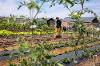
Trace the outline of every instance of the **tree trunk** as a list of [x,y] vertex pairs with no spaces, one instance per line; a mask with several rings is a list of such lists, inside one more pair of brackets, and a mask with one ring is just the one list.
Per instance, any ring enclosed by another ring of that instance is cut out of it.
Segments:
[[39,13],[41,8],[44,4],[46,2],[42,2],[42,5],[41,3],[40,7],[36,13],[33,19],[35,19],[38,14]]
[[77,46],[81,38],[81,35],[79,35],[77,40],[75,44]]

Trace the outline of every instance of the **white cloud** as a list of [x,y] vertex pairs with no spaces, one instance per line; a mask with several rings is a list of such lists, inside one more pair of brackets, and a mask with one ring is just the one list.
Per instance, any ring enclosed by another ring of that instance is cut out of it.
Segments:
[[[0,2],[0,16],[9,16],[10,14],[14,14],[14,15],[25,15],[25,16],[29,16],[29,10],[28,9],[24,7],[18,10],[17,8],[18,8],[18,5],[15,0],[4,0],[4,2]],[[48,5],[48,3],[45,4],[44,7],[47,7],[47,8],[43,8],[43,11],[45,11],[46,10],[47,11],[47,13],[42,12],[42,13],[38,14],[38,17],[45,17],[46,16],[46,17],[56,17],[56,16],[63,17],[67,16],[67,12],[66,9],[63,8],[62,6],[59,6],[57,5],[57,6],[50,8],[46,6],[45,5]],[[32,13],[35,14],[36,12]],[[18,0],[17,0],[18,1]],[[47,9],[47,10],[46,9]],[[58,10],[58,11],[57,11]]]
[[[29,10],[28,9],[24,7],[19,10],[16,8],[18,8],[18,4],[19,0],[0,0],[0,16],[9,16],[11,14],[18,15],[22,15],[29,16]],[[47,7],[49,3],[47,3],[43,6],[42,11],[43,9],[42,13],[38,14],[38,17],[57,17],[55,16],[62,17],[63,18],[68,16],[69,12],[67,9],[66,9],[61,5],[56,5],[56,6],[51,8]],[[91,0],[89,4],[89,2],[85,4],[85,6],[91,8],[89,9],[93,9],[96,13],[100,15],[100,10],[99,12],[100,8],[99,6],[100,6],[99,2],[100,4],[100,1],[96,0],[97,1],[93,1],[93,3]],[[79,5],[78,7],[77,5],[75,9],[75,7],[71,9],[73,10],[80,9]],[[92,16],[90,15],[88,15],[88,16]],[[88,14],[84,15],[86,16],[86,15]],[[35,12],[34,13],[35,15]]]
[[4,0],[4,2],[0,2],[0,15],[3,16],[9,16],[10,14],[19,15],[28,15],[28,9],[27,8],[23,8],[19,10],[17,9],[18,7],[18,5],[15,0]]

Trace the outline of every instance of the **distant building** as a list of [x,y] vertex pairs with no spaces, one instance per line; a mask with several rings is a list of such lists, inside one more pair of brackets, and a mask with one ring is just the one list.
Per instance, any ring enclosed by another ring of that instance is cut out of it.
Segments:
[[16,22],[15,20],[16,23],[25,24],[29,22],[31,20],[27,18],[16,18]]
[[55,27],[55,20],[52,18],[51,18],[47,20],[47,25],[50,27]]
[[72,26],[71,22],[68,21],[63,19],[62,22],[62,27],[67,27],[65,28],[71,27],[72,27]]
[[24,23],[25,21],[25,19],[21,18],[16,18],[16,23]]
[[[92,20],[95,18],[93,17],[81,17],[80,20],[87,23],[92,22]],[[74,20],[69,17],[66,17],[63,19],[69,22],[74,22]]]
[[[94,20],[94,17],[83,17],[79,19],[85,23],[85,24],[89,26],[90,25],[95,25],[96,27],[100,27],[100,19],[99,18]],[[73,19],[69,18],[71,17],[68,17],[64,18],[64,20],[70,22],[74,22]]]
[[98,18],[94,18],[92,21],[92,23],[96,28],[100,28],[100,22]]

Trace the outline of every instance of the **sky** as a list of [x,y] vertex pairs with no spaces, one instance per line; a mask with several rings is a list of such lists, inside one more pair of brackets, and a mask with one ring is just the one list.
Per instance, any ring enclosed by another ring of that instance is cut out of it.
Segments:
[[[18,10],[17,8],[18,8],[20,0],[0,0],[0,16],[10,16],[8,15],[12,14],[16,16],[25,15],[23,16],[28,16],[29,18],[29,11],[26,7],[22,7],[22,8]],[[51,4],[48,2],[44,4],[41,10],[41,14],[40,12],[37,17],[49,17],[47,18],[52,17],[52,18],[55,17],[59,17],[63,18],[68,17],[68,16],[70,13],[66,7],[65,9],[63,5],[58,5],[58,4],[55,6],[51,8],[47,5]],[[100,16],[100,0],[91,0],[88,2],[86,2],[84,6],[92,10],[99,16]],[[81,6],[77,5],[75,6],[70,10],[76,11],[74,10],[78,10],[81,8],[79,7]],[[82,16],[84,17],[92,17],[93,15],[86,13],[86,14]],[[35,10],[33,13],[33,17],[36,12]]]

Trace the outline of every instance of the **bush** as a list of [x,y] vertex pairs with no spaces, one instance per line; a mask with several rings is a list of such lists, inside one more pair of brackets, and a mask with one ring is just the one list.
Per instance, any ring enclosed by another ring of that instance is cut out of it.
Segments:
[[1,23],[0,24],[0,30],[4,30],[17,31],[29,31],[30,29],[28,25],[19,24],[15,23],[11,23],[3,22]]

